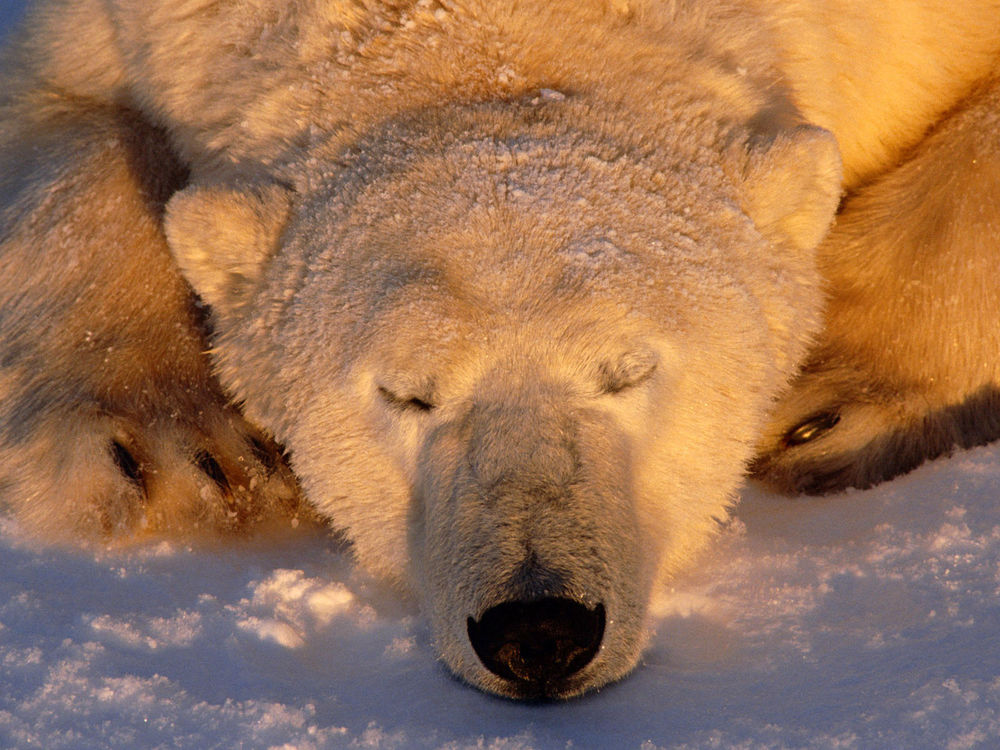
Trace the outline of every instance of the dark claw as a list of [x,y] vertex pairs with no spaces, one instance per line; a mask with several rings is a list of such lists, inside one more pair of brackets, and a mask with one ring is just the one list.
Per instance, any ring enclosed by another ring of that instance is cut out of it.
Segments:
[[218,487],[225,497],[232,494],[231,486],[227,477],[222,468],[214,457],[205,450],[198,452],[195,456],[195,463]]
[[117,467],[126,478],[145,492],[144,479],[140,462],[131,453],[120,441],[113,440],[110,447],[112,457]]

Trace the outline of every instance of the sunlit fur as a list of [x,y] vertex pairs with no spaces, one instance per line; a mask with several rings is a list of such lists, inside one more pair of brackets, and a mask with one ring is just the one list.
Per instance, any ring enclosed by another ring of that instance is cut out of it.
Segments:
[[[176,532],[251,507],[250,517],[303,512],[277,453],[222,396],[282,443],[311,508],[351,539],[359,562],[418,593],[443,661],[474,686],[517,697],[520,689],[485,670],[466,638],[466,621],[505,600],[560,596],[607,610],[604,642],[595,659],[549,694],[571,696],[625,675],[640,658],[651,587],[689,562],[726,514],[756,448],[758,471],[797,489],[821,445],[893,422],[869,417],[851,432],[849,411],[813,442],[787,440],[842,381],[861,388],[868,370],[891,388],[929,373],[916,360],[933,345],[917,343],[906,356],[885,355],[880,336],[941,341],[932,321],[892,312],[852,318],[853,285],[867,288],[864,307],[885,308],[875,283],[890,275],[889,299],[908,299],[912,285],[895,274],[930,236],[932,254],[955,248],[943,280],[927,266],[928,299],[949,298],[953,316],[969,321],[962,279],[991,278],[978,231],[992,227],[994,172],[969,167],[992,153],[993,98],[1000,2],[813,0],[464,0],[50,0],[40,4],[7,54],[0,131],[2,234],[0,489],[4,502],[46,537],[86,531],[133,533],[151,519]],[[935,236],[930,211],[975,192],[974,211]],[[213,380],[202,352],[207,331],[184,281],[211,307]],[[958,397],[995,380],[991,363],[984,378],[955,376]],[[939,366],[946,373],[986,354],[970,345],[968,356]],[[103,355],[87,358],[88,332],[97,330]],[[812,390],[809,377],[847,362]],[[844,190],[843,215],[824,242]],[[880,356],[865,370],[865,345]]]
[[[826,326],[789,392],[781,399],[759,446],[760,455],[753,464],[754,473],[783,491],[821,493],[849,487],[867,487],[913,468],[925,460],[961,448],[985,443],[1000,438],[1000,278],[1000,213],[1000,80],[987,80],[896,167],[848,195],[833,232],[819,248],[819,263],[827,288]],[[836,425],[802,445],[789,445],[785,435],[816,415],[836,415]]]

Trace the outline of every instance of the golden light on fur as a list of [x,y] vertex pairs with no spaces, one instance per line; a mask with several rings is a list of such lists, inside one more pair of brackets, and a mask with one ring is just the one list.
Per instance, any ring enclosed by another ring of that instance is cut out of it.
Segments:
[[933,455],[1000,436],[997,281],[1000,0],[785,0],[358,0],[187,0],[41,0],[5,53],[0,129],[0,502],[44,540],[123,542],[159,535],[231,534],[313,518],[347,534],[359,563],[413,590],[425,606],[437,652],[455,673],[477,687],[513,698],[571,697],[628,674],[643,652],[651,589],[690,563],[728,513],[746,469],[788,491],[824,491],[879,482]]

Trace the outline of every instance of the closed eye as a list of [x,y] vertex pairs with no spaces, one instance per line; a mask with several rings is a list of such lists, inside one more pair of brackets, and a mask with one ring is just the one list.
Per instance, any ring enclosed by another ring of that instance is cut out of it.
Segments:
[[619,394],[643,383],[651,378],[656,369],[657,361],[655,356],[645,354],[627,356],[613,362],[606,362],[601,365],[599,373],[599,381],[601,393],[607,395]]
[[391,407],[397,410],[404,411],[429,412],[435,408],[435,404],[428,399],[415,396],[411,396],[399,395],[388,389],[382,386],[378,386],[378,391],[383,400]]

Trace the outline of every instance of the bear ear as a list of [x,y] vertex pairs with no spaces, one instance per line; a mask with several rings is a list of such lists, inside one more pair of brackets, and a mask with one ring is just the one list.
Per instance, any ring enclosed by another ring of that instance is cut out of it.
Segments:
[[727,157],[727,167],[740,188],[743,208],[762,234],[773,241],[789,243],[797,249],[810,250],[817,246],[829,229],[841,196],[842,168],[839,150],[834,135],[821,127],[809,125],[798,126],[765,136],[757,134],[730,147]]
[[219,313],[231,313],[238,309],[259,280],[267,263],[275,252],[291,211],[292,190],[280,185],[272,183],[252,186],[198,186],[186,188],[173,196],[168,203],[164,222],[168,244],[184,275],[199,295]]

